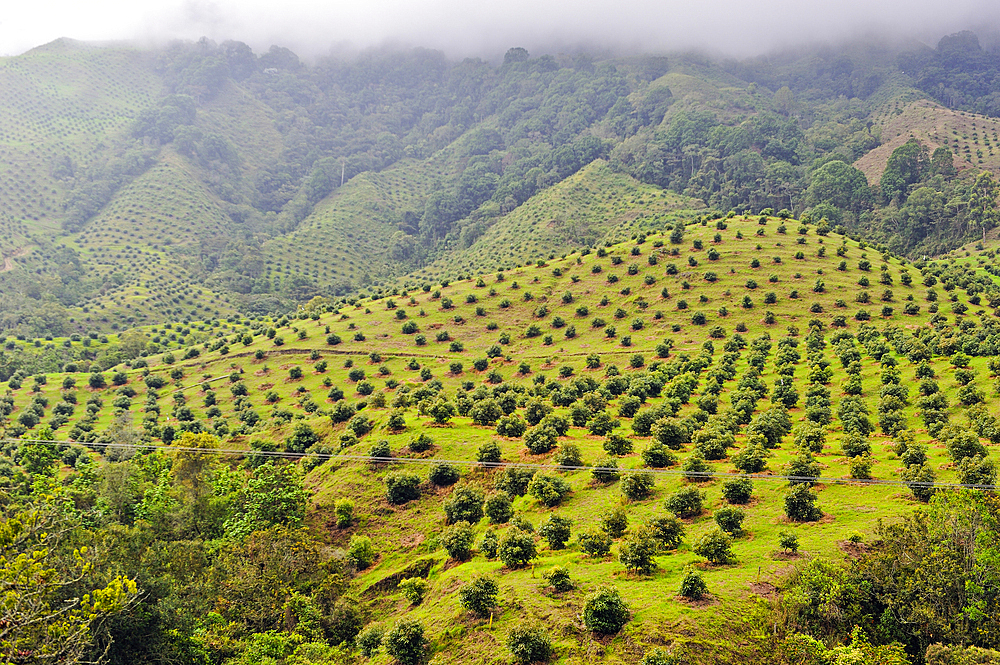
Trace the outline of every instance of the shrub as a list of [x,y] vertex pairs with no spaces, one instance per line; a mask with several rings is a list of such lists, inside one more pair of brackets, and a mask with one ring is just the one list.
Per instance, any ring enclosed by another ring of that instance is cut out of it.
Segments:
[[628,571],[641,574],[651,574],[656,567],[654,559],[658,545],[645,529],[632,534],[619,545],[619,560]]
[[460,474],[457,467],[447,462],[437,462],[430,467],[428,480],[433,484],[442,487],[455,484],[460,479]]
[[515,662],[521,665],[528,665],[532,663],[548,661],[554,655],[551,641],[543,629],[538,627],[516,626],[508,634],[506,640],[506,647],[513,657]]
[[571,580],[569,572],[567,568],[560,566],[555,566],[550,570],[543,573],[543,577],[557,592],[565,592],[573,589],[574,585]]
[[337,527],[342,529],[350,527],[353,522],[353,517],[354,503],[349,499],[338,499],[335,504],[335,511]]
[[536,473],[528,484],[527,491],[540,502],[549,507],[553,507],[561,502],[565,495],[571,491],[571,487],[566,481],[561,478],[540,473]]
[[729,534],[720,529],[715,529],[701,537],[695,544],[693,548],[694,553],[707,559],[711,564],[716,565],[724,564],[735,560],[735,556],[732,550],[732,539]]
[[691,600],[701,600],[708,592],[707,585],[699,572],[695,571],[689,571],[683,579],[679,591],[680,595]]
[[500,540],[497,549],[497,555],[506,567],[513,569],[524,567],[537,556],[535,541],[531,534],[517,528],[511,528]]
[[477,523],[484,516],[484,497],[481,490],[464,486],[455,489],[449,498],[444,501],[443,506],[447,519],[448,525],[463,521],[473,524]]
[[611,537],[603,531],[592,528],[584,532],[578,534],[577,538],[581,548],[584,552],[593,557],[604,557],[609,553],[613,541]]
[[557,432],[550,426],[544,424],[540,424],[533,427],[525,434],[524,441],[526,446],[532,454],[544,454],[549,452],[556,446]]
[[347,551],[346,558],[356,569],[361,570],[368,568],[373,562],[377,556],[372,543],[371,539],[366,536],[354,534],[350,539]]
[[641,452],[641,457],[645,466],[652,468],[663,468],[671,466],[677,463],[677,456],[661,442],[654,441]]
[[584,467],[580,448],[574,444],[567,443],[560,446],[554,457],[554,461],[561,467],[565,469]]
[[822,512],[815,504],[817,497],[815,493],[811,490],[808,484],[795,484],[785,499],[785,513],[788,518],[795,521],[816,521],[822,516]]
[[780,531],[778,535],[778,540],[779,546],[783,549],[786,554],[796,554],[799,548],[799,542],[796,534],[788,531]]
[[631,618],[630,610],[621,597],[617,588],[610,586],[603,586],[587,597],[583,612],[584,623],[589,630],[600,634],[611,635],[618,633]]
[[591,473],[595,481],[605,484],[614,482],[620,478],[620,474],[618,470],[618,463],[616,459],[612,457],[605,457],[596,461]]
[[703,497],[700,491],[692,487],[678,489],[667,498],[664,505],[667,510],[682,518],[690,518],[701,514],[703,507]]
[[418,577],[404,578],[398,583],[397,587],[408,601],[413,605],[420,605],[426,594],[429,589],[429,584],[425,579]]
[[956,464],[956,469],[957,475],[960,483],[964,484],[986,486],[991,486],[995,485],[997,475],[995,465],[989,458],[978,455],[973,457],[966,457]]
[[718,526],[727,533],[733,535],[739,535],[742,531],[742,523],[747,515],[741,509],[733,507],[724,507],[715,511],[713,516]]
[[767,459],[770,454],[764,446],[758,441],[749,440],[745,448],[739,453],[732,458],[733,463],[736,468],[745,473],[759,473],[767,468]]
[[383,643],[386,653],[394,658],[403,665],[417,665],[425,659],[428,646],[428,642],[424,635],[424,626],[416,620],[406,618],[398,620],[384,636]]
[[507,467],[498,476],[495,481],[495,488],[506,492],[511,496],[522,496],[527,492],[529,484],[535,474],[534,470],[525,468]]
[[370,658],[374,656],[382,645],[385,633],[385,628],[377,624],[373,624],[362,630],[355,638],[355,643],[361,652],[366,658]]
[[480,446],[477,452],[477,461],[482,464],[487,465],[499,463],[502,459],[502,454],[499,445],[494,441],[488,441]]
[[929,501],[935,491],[933,484],[935,480],[935,475],[933,470],[929,465],[925,464],[909,466],[902,471],[901,478],[907,485],[916,499],[924,502]]
[[621,538],[628,529],[628,514],[622,506],[618,506],[609,510],[602,514],[598,521],[605,533],[614,538]]
[[730,504],[748,504],[752,496],[753,484],[749,478],[735,478],[723,482],[721,490],[723,498]]
[[502,491],[490,495],[486,500],[484,506],[484,513],[488,517],[491,524],[504,524],[510,521],[514,514],[510,497],[507,493]]
[[571,534],[572,520],[555,515],[549,515],[539,526],[538,531],[539,535],[547,541],[551,549],[556,550],[563,549],[570,538]]
[[385,476],[386,498],[390,504],[399,505],[420,498],[420,478],[415,474],[403,471],[391,472]]
[[844,438],[840,440],[840,446],[846,457],[857,457],[861,455],[868,455],[873,450],[867,436],[863,435],[859,432],[848,432],[844,434]]
[[497,605],[497,598],[500,587],[494,578],[483,576],[477,576],[460,588],[458,594],[461,605],[468,611],[472,612],[481,618],[488,617]]
[[620,434],[612,433],[607,435],[603,443],[603,448],[608,454],[618,456],[630,454],[633,450],[633,444],[631,440]]
[[639,472],[637,473],[630,473],[622,476],[620,483],[620,488],[623,495],[631,500],[641,500],[647,498],[652,494],[655,484],[653,474],[649,472]]
[[682,466],[685,478],[689,481],[694,482],[702,482],[710,480],[712,470],[703,457],[700,452],[696,450],[693,454],[691,454]]

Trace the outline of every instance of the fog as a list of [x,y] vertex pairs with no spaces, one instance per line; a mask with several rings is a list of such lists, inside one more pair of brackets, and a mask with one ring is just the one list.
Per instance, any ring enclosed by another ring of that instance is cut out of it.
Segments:
[[980,29],[1000,25],[1000,4],[994,0],[910,0],[817,2],[798,0],[762,0],[753,3],[733,0],[641,0],[625,3],[615,0],[568,1],[564,0],[505,0],[487,3],[464,0],[366,0],[323,2],[304,0],[91,0],[37,0],[9,3],[0,16],[0,54],[14,55],[63,36],[86,41],[131,40],[150,43],[207,36],[217,41],[234,39],[249,43],[259,53],[273,44],[285,45],[308,59],[337,48],[359,48],[395,44],[441,49],[453,57],[478,56],[495,59],[511,46],[523,46],[534,52],[578,49],[629,51],[668,51],[697,47],[735,56],[745,56],[820,41],[837,41],[867,35],[914,39],[933,45],[943,35],[963,29]]

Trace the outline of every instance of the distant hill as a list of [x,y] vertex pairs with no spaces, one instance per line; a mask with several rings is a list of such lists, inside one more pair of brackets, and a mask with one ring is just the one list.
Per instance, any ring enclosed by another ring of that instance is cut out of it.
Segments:
[[[378,50],[308,65],[280,46],[257,55],[241,42],[174,43],[157,51],[60,40],[0,64],[0,219],[0,328],[30,337],[111,331],[140,324],[287,311],[318,296],[329,300],[388,291],[399,285],[516,265],[625,237],[638,230],[711,211],[760,212],[786,209],[915,256],[941,253],[993,227],[995,201],[983,209],[974,185],[980,171],[998,167],[994,118],[969,115],[969,91],[941,96],[929,84],[935,67],[970,67],[987,95],[991,55],[953,60],[954,48],[976,51],[979,44],[966,35],[927,53],[898,53],[860,45],[741,61],[717,61],[695,54],[610,58],[534,55],[512,48],[501,62],[451,61],[438,52]],[[881,184],[888,168],[893,186]]]

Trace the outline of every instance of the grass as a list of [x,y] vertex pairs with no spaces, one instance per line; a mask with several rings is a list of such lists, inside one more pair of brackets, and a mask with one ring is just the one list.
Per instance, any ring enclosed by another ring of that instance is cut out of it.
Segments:
[[[666,364],[697,355],[706,341],[713,341],[712,362],[679,418],[693,413],[708,370],[719,363],[725,342],[742,323],[746,338],[804,336],[812,318],[825,323],[829,340],[835,316],[846,316],[847,331],[857,332],[856,310],[869,309],[877,327],[896,326],[914,331],[931,323],[920,272],[910,264],[833,234],[824,237],[790,219],[785,233],[778,233],[779,220],[735,217],[724,230],[690,223],[679,245],[661,233],[611,246],[604,257],[574,252],[540,266],[520,267],[478,278],[414,288],[388,298],[362,300],[313,318],[214,321],[178,329],[137,328],[151,336],[179,335],[178,346],[194,343],[200,356],[165,364],[162,354],[150,355],[148,373],[166,378],[168,386],[158,391],[159,425],[174,424],[174,394],[183,394],[197,421],[209,428],[224,420],[231,431],[239,425],[229,377],[210,384],[222,414],[209,418],[202,381],[231,375],[248,388],[250,406],[263,418],[256,429],[227,438],[225,448],[249,448],[251,441],[283,441],[298,421],[310,423],[325,442],[334,443],[344,428],[326,417],[328,385],[342,388],[348,401],[362,401],[346,365],[349,360],[390,401],[427,383],[419,374],[426,367],[451,397],[467,382],[483,386],[490,370],[498,372],[507,384],[531,387],[540,376],[564,386],[581,377],[603,381],[612,364],[628,375],[632,356],[640,353],[646,366],[657,360],[655,346],[668,337],[676,343]],[[382,480],[391,468],[372,468],[364,462],[325,462],[305,478],[314,493],[309,523],[331,545],[344,547],[353,532],[372,536],[381,557],[352,583],[352,591],[373,616],[387,622],[406,613],[426,621],[441,662],[504,660],[503,636],[512,624],[534,621],[546,624],[558,647],[560,662],[582,662],[602,655],[610,662],[635,662],[651,644],[671,644],[705,663],[736,649],[728,635],[758,594],[781,582],[790,571],[812,558],[842,559],[851,535],[869,533],[878,519],[891,520],[918,505],[904,486],[828,483],[817,488],[824,518],[815,523],[789,524],[783,513],[784,481],[755,480],[754,500],[746,509],[745,534],[735,541],[736,563],[711,567],[691,551],[691,543],[714,527],[713,511],[723,505],[719,479],[697,484],[707,494],[704,514],[686,521],[685,545],[657,557],[658,569],[649,577],[629,575],[613,555],[591,561],[572,540],[567,550],[551,551],[541,542],[539,560],[527,570],[508,571],[480,556],[461,564],[450,563],[436,542],[445,518],[440,503],[450,490],[426,486],[422,499],[396,508],[385,503]],[[497,440],[505,460],[552,464],[552,454],[531,455],[520,440],[504,438],[462,416],[438,427],[413,404],[405,408],[406,431],[394,435],[384,428],[390,409],[369,406],[360,412],[373,420],[374,430],[347,452],[363,455],[377,439],[387,439],[394,455],[413,457],[406,444],[421,431],[435,439],[430,458],[472,460],[482,442]],[[536,525],[552,512],[574,520],[574,533],[594,523],[609,506],[625,504],[633,527],[664,511],[663,499],[688,482],[676,475],[659,474],[651,498],[630,503],[616,484],[596,486],[587,471],[561,472],[573,489],[562,505],[552,510],[528,496],[515,499],[515,510]],[[606,581],[617,585],[633,610],[633,620],[615,640],[596,640],[582,629],[578,617],[585,595]],[[500,576],[503,604],[491,623],[471,620],[459,607],[455,590],[478,572]],[[911,396],[904,413],[917,441],[925,444],[940,481],[956,480],[943,445],[926,432],[915,407],[914,364],[893,352]],[[60,440],[84,416],[86,399],[96,392],[104,400],[92,433],[96,437],[115,420],[116,386],[95,392],[86,387],[90,371],[75,372],[76,413],[55,434]],[[430,559],[430,593],[421,607],[409,609],[387,580],[423,558]],[[835,417],[818,460],[824,477],[847,479],[850,471],[840,447],[842,425]],[[891,437],[872,435],[873,478],[898,480],[902,465],[893,452]],[[674,598],[683,576],[692,567],[703,571],[714,601],[695,606]],[[880,368],[861,346],[863,399],[876,421]],[[569,566],[578,590],[558,595],[542,589],[541,573],[556,564]],[[586,464],[603,457],[602,439],[574,426],[560,444],[578,444]],[[122,367],[135,394],[127,413],[138,424],[149,392],[141,376],[148,370]],[[357,524],[349,530],[335,529],[330,519],[335,501],[347,496],[356,503]],[[829,385],[835,414],[847,375],[829,343],[823,353],[834,373]],[[931,363],[952,406],[958,388],[948,358],[938,356]],[[893,279],[893,314],[881,320],[878,277],[882,264]],[[991,412],[998,407],[984,356],[970,362]],[[43,424],[62,397],[63,374],[49,375],[39,392],[49,400]],[[797,532],[802,554],[791,559],[778,552],[777,532],[786,529]],[[768,461],[768,473],[779,474],[795,451],[789,435]],[[941,296],[942,314],[952,294],[970,313],[948,319],[976,321],[977,307],[960,288]],[[461,483],[491,489],[491,473],[463,466]],[[724,408],[748,364],[748,350],[741,352],[736,377],[724,384],[719,405]],[[471,367],[504,333],[511,339],[481,373]],[[647,438],[632,435],[635,452],[620,458],[622,468],[638,469]],[[30,377],[14,394],[15,420],[32,398]],[[792,378],[803,399],[808,375],[803,347]],[[773,347],[761,377],[772,388],[777,380]],[[400,327],[412,319],[428,342],[422,347]],[[854,303],[866,276],[875,305]],[[618,329],[614,339],[590,323],[598,316]],[[921,312],[904,316],[901,306],[911,294]],[[729,459],[709,463],[718,473],[735,470]],[[794,425],[803,419],[802,400],[790,413]],[[722,325],[727,338],[710,340],[709,330]],[[598,353],[601,366],[589,370],[585,357]],[[951,421],[963,423],[961,407],[951,406]],[[691,323],[694,311],[706,314],[706,325]],[[540,337],[524,336],[530,325],[540,326]],[[904,271],[914,276],[911,287],[900,284]],[[623,418],[621,432],[630,436],[630,418]],[[227,341],[226,354],[207,345]],[[765,293],[774,291],[776,303],[764,305]],[[754,303],[750,310],[740,306],[746,294]],[[296,366],[304,371],[300,380],[289,377]],[[460,373],[449,371],[454,360],[464,365]],[[745,445],[742,432],[730,457]],[[558,376],[563,366],[573,369],[568,379]],[[862,259],[872,263],[870,272],[857,267]],[[764,323],[766,309],[774,314],[774,324]],[[168,378],[174,369],[184,370],[181,379]],[[817,278],[824,282],[823,292],[813,292]],[[426,467],[405,466],[425,477]],[[307,397],[321,409],[307,412]],[[680,454],[682,462],[692,453],[690,444]],[[487,529],[485,522],[476,526],[477,538]],[[343,341],[328,346],[331,332]],[[272,390],[279,401],[265,401]],[[814,301],[823,311],[808,311]],[[449,340],[435,341],[446,330]]]

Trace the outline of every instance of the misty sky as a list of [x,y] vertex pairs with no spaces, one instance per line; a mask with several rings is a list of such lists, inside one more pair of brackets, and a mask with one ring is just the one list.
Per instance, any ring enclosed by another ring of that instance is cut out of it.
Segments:
[[1000,1],[996,0],[768,0],[632,0],[492,0],[269,0],[8,0],[0,13],[0,55],[14,55],[62,36],[83,40],[125,40],[160,41],[173,38],[195,39],[204,35],[216,40],[235,39],[247,42],[259,53],[275,43],[289,47],[306,57],[326,52],[333,47],[367,47],[391,42],[442,49],[453,56],[476,55],[494,58],[513,45],[552,50],[579,46],[665,51],[701,45],[735,55],[748,55],[788,45],[838,40],[866,32],[886,33],[917,38],[933,45],[942,34],[985,25],[1000,26]]

